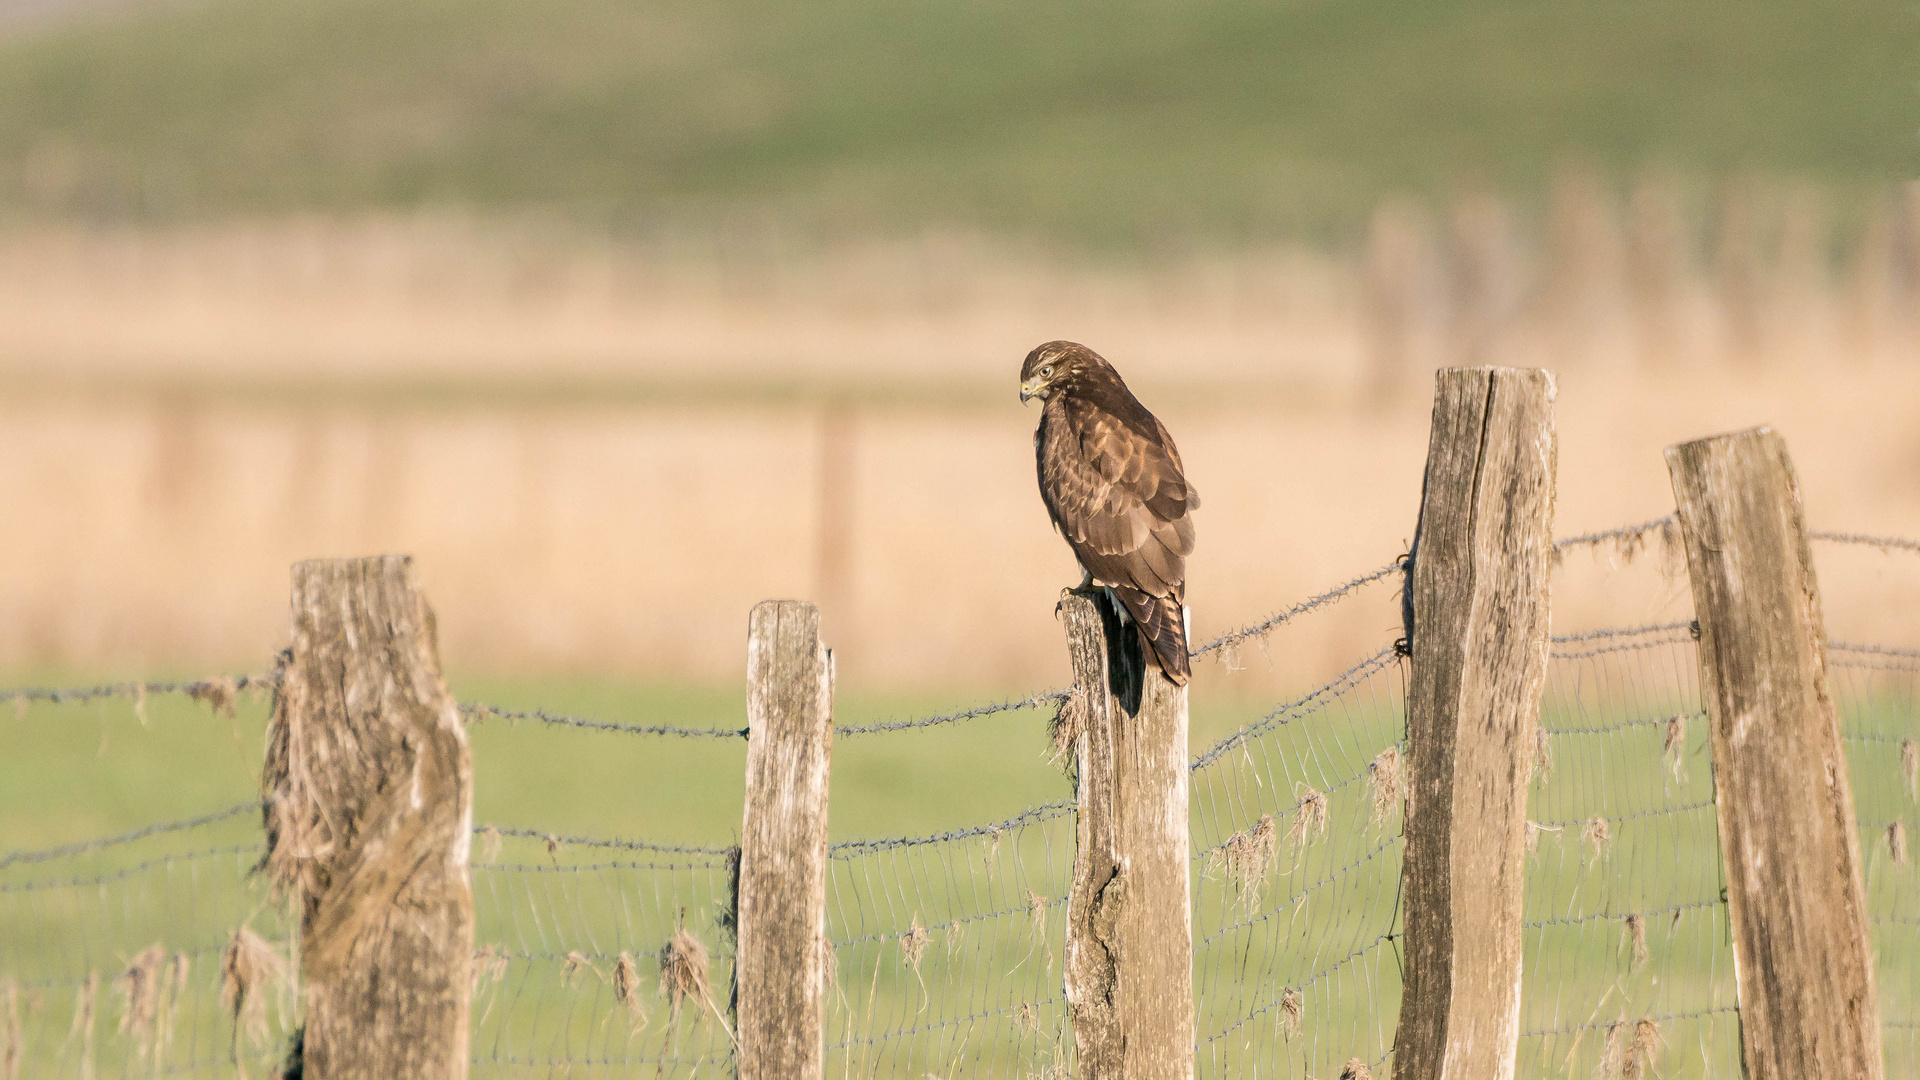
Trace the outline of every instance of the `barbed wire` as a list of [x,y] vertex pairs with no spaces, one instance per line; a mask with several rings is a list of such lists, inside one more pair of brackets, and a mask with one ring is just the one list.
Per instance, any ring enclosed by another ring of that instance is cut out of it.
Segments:
[[1327,591],[1303,601],[1264,620],[1224,634],[1195,649],[1190,650],[1189,656],[1197,657],[1213,652],[1251,638],[1264,635],[1300,615],[1332,603],[1368,584],[1396,573],[1405,573],[1407,558],[1403,556],[1385,566],[1339,585]]
[[1641,541],[1647,534],[1667,529],[1678,523],[1675,515],[1669,514],[1642,523],[1573,536],[1554,541],[1552,547],[1556,554],[1575,547],[1596,546],[1607,543],[1624,541],[1635,542]]
[[57,705],[85,703],[101,699],[130,698],[137,700],[141,697],[183,693],[198,700],[219,702],[226,690],[241,691],[269,690],[277,685],[277,676],[270,674],[211,677],[188,681],[130,681],[79,687],[19,687],[0,690],[0,699],[23,703],[42,701]]
[[1399,657],[1398,645],[1389,645],[1345,671],[1326,684],[1296,700],[1279,706],[1260,721],[1247,726],[1228,736],[1192,762],[1188,771],[1195,772],[1215,762],[1250,739],[1289,722],[1309,706],[1323,698],[1338,694]]
[[920,837],[850,840],[829,844],[829,859],[847,859],[891,849],[941,843],[1000,833],[1062,816],[1076,809],[1076,802],[1064,800],[1038,805],[998,823],[968,827]]
[[40,892],[66,888],[90,888],[125,879],[158,867],[168,866],[177,862],[185,862],[225,855],[257,855],[263,847],[260,843],[239,845],[228,845],[155,857],[130,866],[92,876],[7,883],[0,883],[0,894]]
[[[1660,1023],[1699,1018],[1719,1014],[1739,1012],[1737,1004],[1682,1012],[1672,1012],[1635,1018]],[[1568,1034],[1606,1028],[1619,1021],[1605,1020],[1553,1028],[1541,1028],[1523,1032],[1521,1038],[1535,1037],[1558,1034]]]
[[511,721],[532,720],[551,726],[562,726],[627,734],[668,736],[688,738],[711,738],[742,739],[748,736],[748,728],[710,728],[663,724],[637,724],[607,721],[552,712],[539,708],[523,710],[513,709],[482,703],[461,702],[458,707],[472,724],[495,718]]
[[1884,553],[1905,552],[1920,553],[1920,540],[1895,537],[1880,537],[1863,534],[1826,531],[1812,531],[1807,534],[1810,540],[1824,542],[1878,548]]
[[834,725],[835,737],[905,730],[940,725],[974,719],[1002,712],[1026,709],[1066,700],[1071,694],[1070,689],[1056,689],[1038,693],[1023,699],[991,703],[944,714],[898,720],[890,720],[861,725]]
[[573,836],[532,829],[505,827],[492,824],[473,827],[474,836],[529,839],[538,840],[547,844],[549,848],[573,846],[648,851],[665,854],[684,854],[725,856],[733,849],[728,847],[664,844],[643,840]]
[[109,836],[36,850],[20,850],[0,855],[0,868],[18,864],[32,864],[134,842],[152,836],[188,830],[220,822],[245,813],[260,810],[264,803],[257,799],[239,803],[224,809],[186,819],[151,824]]

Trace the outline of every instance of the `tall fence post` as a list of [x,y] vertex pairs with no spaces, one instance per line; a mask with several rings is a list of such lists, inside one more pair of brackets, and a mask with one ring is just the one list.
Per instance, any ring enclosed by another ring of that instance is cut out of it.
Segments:
[[819,641],[819,610],[811,603],[768,600],[757,605],[750,614],[747,685],[749,726],[744,814],[736,900],[737,935],[736,998],[738,1075],[744,1080],[819,1080],[824,1071],[825,935],[828,799],[831,743],[833,666],[831,654]]
[[268,872],[300,902],[306,1027],[300,1050],[303,1074],[333,1080],[381,1080],[402,1076],[452,1080],[467,1077],[474,917],[469,875],[472,822],[472,764],[462,718],[441,677],[434,617],[404,555],[300,562],[292,569],[292,645],[281,657],[262,786],[266,802]]
[[1745,1070],[1750,1080],[1816,1080],[1881,1077],[1883,1069],[1879,1012],[1871,959],[1860,847],[1848,770],[1827,675],[1825,630],[1795,475],[1783,439],[1765,427],[1677,445],[1666,451],[1692,583],[1714,770],[1717,818],[1736,964]]
[[1194,1023],[1189,875],[1187,690],[1168,681],[1142,654],[1136,635],[1124,632],[1112,603],[1071,594],[1062,603],[1075,684],[1064,720],[1076,725],[1078,828],[1066,933],[1065,987],[1081,1080],[1189,1080],[1194,1074]]
[[1534,732],[1549,652],[1549,580],[1555,484],[1554,381],[1546,371],[1474,367],[1439,371],[1422,503],[1409,581],[1411,670],[1408,710],[1410,780],[1406,797],[1403,902],[1405,945],[1402,1006],[1395,1045],[1395,1080],[1506,1080],[1514,1075],[1519,1031],[1522,889],[1527,790]]

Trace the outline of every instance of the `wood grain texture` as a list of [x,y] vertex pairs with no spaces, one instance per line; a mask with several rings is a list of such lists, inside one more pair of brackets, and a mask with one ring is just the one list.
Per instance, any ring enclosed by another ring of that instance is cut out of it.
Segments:
[[1667,452],[1700,631],[1699,648],[1715,772],[1716,808],[1738,980],[1744,1062],[1750,1080],[1850,1080],[1882,1076],[1880,1017],[1869,946],[1860,848],[1848,770],[1827,674],[1824,624],[1795,475],[1783,439],[1765,427],[1673,446]]
[[755,606],[750,617],[748,652],[748,740],[745,801],[737,895],[736,1015],[738,1075],[745,1080],[819,1080],[824,1068],[826,858],[832,715],[832,658],[819,639],[819,611],[813,603],[768,601]]
[[1533,738],[1548,659],[1550,561],[1555,487],[1554,382],[1544,370],[1443,369],[1437,377],[1431,441],[1410,579],[1411,645],[1404,877],[1404,990],[1393,1065],[1396,1080],[1510,1080],[1516,1065],[1520,997],[1522,889],[1527,790]]
[[1105,599],[1072,594],[1062,602],[1075,688],[1066,707],[1074,711],[1078,814],[1076,848],[1068,912],[1065,983],[1081,1079],[1188,1080],[1195,1074],[1189,865],[1187,689],[1170,681],[1141,651],[1136,635],[1122,630],[1117,610]]
[[371,1080],[403,1076],[441,1079],[466,1077],[474,919],[469,874],[472,815],[472,766],[464,725],[441,676],[434,619],[405,556],[300,562],[292,568],[293,645],[281,657],[263,786],[268,806],[268,870],[299,901],[302,912],[301,957],[305,995],[304,1075],[322,1080]]

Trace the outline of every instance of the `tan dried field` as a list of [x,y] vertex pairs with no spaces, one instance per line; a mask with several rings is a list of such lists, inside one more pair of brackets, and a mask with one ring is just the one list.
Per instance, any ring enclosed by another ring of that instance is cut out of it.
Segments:
[[[654,260],[450,227],[298,224],[185,234],[15,233],[0,243],[1,460],[0,651],[14,667],[112,672],[262,668],[284,641],[286,565],[299,558],[400,550],[417,555],[437,609],[449,668],[492,672],[601,671],[690,684],[738,680],[747,608],[771,595],[820,598],[844,683],[875,687],[1029,687],[1065,678],[1054,597],[1078,576],[1035,496],[1027,412],[1014,399],[1016,365],[1038,340],[1073,336],[1106,353],[1175,432],[1204,502],[1190,575],[1194,638],[1204,640],[1393,560],[1412,536],[1427,434],[1425,369],[1444,359],[1548,366],[1559,375],[1559,533],[1566,535],[1658,518],[1673,506],[1660,450],[1686,438],[1766,421],[1790,440],[1815,528],[1920,536],[1920,350],[1907,324],[1856,285],[1783,285],[1755,307],[1761,332],[1743,347],[1723,297],[1696,280],[1674,288],[1657,342],[1617,288],[1596,286],[1593,303],[1517,306],[1495,335],[1461,346],[1458,319],[1411,324],[1389,351],[1360,275],[1336,258],[1279,251],[1127,271],[1087,269],[969,242],[839,251],[796,266]],[[1398,636],[1392,590],[1371,589],[1313,628],[1238,658],[1247,687],[1296,686]],[[1822,555],[1834,635],[1910,644],[1916,579],[1873,552]],[[1555,623],[1567,629],[1672,618],[1688,609],[1684,579],[1654,571],[1605,582],[1582,566],[1613,551],[1569,557]]]

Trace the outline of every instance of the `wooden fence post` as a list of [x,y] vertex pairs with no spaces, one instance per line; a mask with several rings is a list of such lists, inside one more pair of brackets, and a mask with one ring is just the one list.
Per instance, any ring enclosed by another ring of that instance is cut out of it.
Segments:
[[736,902],[737,932],[736,997],[738,1075],[744,1080],[819,1080],[824,1071],[825,939],[825,896],[833,670],[831,654],[819,641],[819,610],[811,603],[768,600],[755,606],[750,617],[748,652],[748,741],[745,802]]
[[1062,604],[1075,679],[1066,719],[1079,726],[1076,741],[1078,829],[1066,933],[1065,985],[1081,1080],[1189,1080],[1195,1075],[1188,814],[1188,717],[1186,688],[1170,682],[1142,655],[1136,635],[1124,632],[1111,601],[1072,594]]
[[304,1074],[329,1080],[381,1080],[401,1076],[454,1080],[467,1077],[474,920],[469,874],[472,821],[472,765],[462,718],[441,677],[434,619],[405,556],[299,562],[292,569],[293,645],[281,656],[264,773],[269,874],[299,900],[302,911],[301,959],[305,988]]
[[1520,1006],[1522,883],[1527,792],[1534,732],[1549,652],[1549,579],[1555,484],[1554,381],[1544,370],[1475,368],[1439,371],[1423,497],[1410,577],[1412,673],[1408,704],[1410,780],[1406,797],[1403,899],[1405,946],[1402,1005],[1395,1046],[1395,1080],[1508,1080],[1515,1074]]
[[1783,439],[1765,427],[1681,444],[1667,450],[1700,632],[1699,649],[1711,734],[1718,825],[1739,991],[1743,1060],[1750,1080],[1831,1080],[1881,1077],[1883,1068],[1879,1011],[1871,960],[1859,837],[1837,713],[1829,690],[1824,625],[1794,472]]

